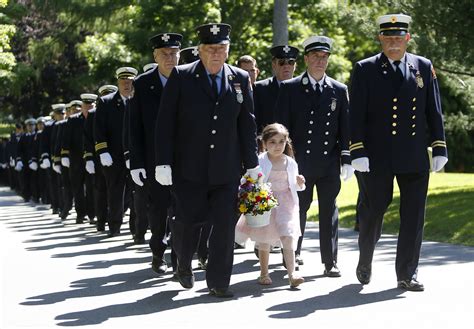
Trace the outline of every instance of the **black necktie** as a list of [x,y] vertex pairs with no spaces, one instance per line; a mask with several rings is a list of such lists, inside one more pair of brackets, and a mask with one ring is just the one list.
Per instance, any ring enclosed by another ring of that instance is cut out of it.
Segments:
[[217,75],[213,74],[210,74],[211,82],[211,86],[213,93],[213,94],[216,100],[218,97],[218,91],[217,80],[216,82]]
[[400,88],[401,84],[403,83],[404,77],[400,67],[401,61],[395,61],[392,63],[396,66],[395,75],[395,86],[398,88]]
[[315,86],[315,93],[317,98],[319,98],[321,95],[321,91],[319,83],[316,83]]

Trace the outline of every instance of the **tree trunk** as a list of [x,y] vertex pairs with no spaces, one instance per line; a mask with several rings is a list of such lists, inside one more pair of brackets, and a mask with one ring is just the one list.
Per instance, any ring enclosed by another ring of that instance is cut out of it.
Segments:
[[283,45],[288,44],[288,16],[287,18],[288,10],[288,0],[274,0],[273,25],[273,46],[279,45]]

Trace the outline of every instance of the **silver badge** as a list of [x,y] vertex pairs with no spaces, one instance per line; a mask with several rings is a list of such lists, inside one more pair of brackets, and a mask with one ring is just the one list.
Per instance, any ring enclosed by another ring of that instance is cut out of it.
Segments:
[[238,103],[243,103],[243,96],[240,83],[234,83],[234,88],[236,92],[236,98]]
[[332,100],[331,107],[331,111],[335,111],[337,104],[337,99],[333,98]]
[[154,85],[153,85],[149,87],[151,88],[150,89],[154,90],[152,89],[154,89]]
[[424,86],[423,77],[422,79],[421,75],[419,71],[417,71],[416,76],[416,81],[417,85],[419,88],[423,88]]
[[306,77],[305,76],[302,80],[303,85],[307,85],[308,83],[308,78]]
[[243,97],[242,93],[237,93],[236,98],[238,103],[243,103]]

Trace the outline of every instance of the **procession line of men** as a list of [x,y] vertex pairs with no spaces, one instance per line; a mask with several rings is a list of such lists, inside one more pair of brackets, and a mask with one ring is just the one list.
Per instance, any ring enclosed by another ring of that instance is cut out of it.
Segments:
[[[223,23],[204,24],[196,29],[200,45],[180,50],[183,36],[177,33],[161,33],[149,39],[155,63],[147,65],[141,75],[132,66],[117,69],[117,87],[108,85],[99,88],[100,95],[82,94],[81,101],[53,105],[53,119],[42,125],[40,119],[36,135],[33,120],[26,121],[28,133],[15,132],[10,142],[9,166],[17,171],[22,197],[51,203],[53,211],[66,219],[74,201],[78,224],[87,216],[91,222],[97,217],[97,231],[103,231],[107,222],[110,237],[120,234],[125,209],[131,208],[130,230],[136,243],[143,243],[147,228],[151,230],[152,269],[158,273],[166,273],[168,265],[164,257],[171,231],[173,270],[182,287],[192,288],[195,280],[191,262],[197,250],[200,268],[206,269],[206,279],[210,294],[219,297],[234,296],[229,288],[233,262],[235,225],[238,217],[236,195],[240,177],[244,173],[256,178],[262,174],[257,160],[257,135],[268,123],[279,122],[288,128],[300,172],[306,179],[306,190],[299,193],[300,222],[302,234],[296,250],[296,263],[304,265],[301,253],[307,214],[316,188],[319,211],[319,237],[324,276],[341,277],[338,261],[338,213],[336,199],[341,187],[340,179],[349,180],[356,169],[360,192],[358,206],[360,221],[359,247],[360,255],[356,276],[362,284],[370,283],[373,252],[381,233],[383,216],[392,199],[394,177],[401,189],[400,228],[396,264],[398,288],[421,292],[425,287],[416,279],[421,243],[430,166],[426,147],[431,146],[433,151],[433,171],[440,171],[448,161],[437,78],[431,62],[425,58],[406,52],[410,36],[408,29],[411,17],[401,14],[380,16],[378,22],[382,53],[356,63],[350,89],[326,74],[334,40],[324,36],[311,36],[303,42],[305,72],[293,78],[299,49],[286,44],[271,48],[273,77],[255,82],[259,72],[255,61],[250,55],[242,56],[238,62],[240,68],[227,64],[231,26]],[[35,175],[49,182],[46,194],[36,192]]]

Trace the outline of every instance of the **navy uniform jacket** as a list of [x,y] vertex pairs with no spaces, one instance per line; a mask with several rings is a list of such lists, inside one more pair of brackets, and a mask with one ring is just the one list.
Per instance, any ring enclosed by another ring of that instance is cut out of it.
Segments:
[[255,118],[257,125],[257,130],[259,134],[266,125],[276,122],[275,111],[275,106],[278,96],[280,88],[276,77],[272,77],[267,79],[256,82],[254,88],[253,92],[255,113]]
[[64,127],[64,133],[62,143],[62,149],[61,151],[62,155],[70,157],[71,165],[75,166],[71,162],[77,162],[76,165],[80,165],[82,162],[84,150],[83,146],[84,124],[84,117],[81,112],[70,116]]
[[154,177],[155,160],[154,151],[155,153],[154,140],[155,123],[157,117],[163,88],[158,71],[158,66],[154,69],[146,72],[137,77],[134,83],[134,96],[131,101],[130,108],[130,151],[131,169],[145,168],[147,172],[147,177]]
[[214,99],[208,76],[201,61],[197,61],[190,64],[174,67],[162,95],[155,131],[156,165],[171,165],[173,172],[173,176],[193,182],[213,185],[226,184],[238,182],[243,162],[245,168],[252,168],[258,165],[256,137],[256,126],[253,114],[253,101],[248,73],[236,67],[224,64],[221,91],[218,100]]
[[84,142],[83,146],[84,150],[84,156],[83,154],[84,161],[90,161],[88,160],[94,161],[95,165],[96,166],[100,165],[100,161],[97,154],[95,150],[94,133],[94,125],[96,110],[96,108],[93,108],[88,111],[88,115],[84,122]]
[[40,157],[40,161],[41,163],[44,159],[48,159],[51,161],[50,155],[51,149],[51,138],[53,130],[54,125],[56,121],[54,120],[50,120],[45,123],[45,124],[40,141],[39,149]]
[[114,163],[123,163],[125,166],[125,161],[123,151],[123,124],[125,107],[119,92],[118,91],[99,98],[94,121],[94,127],[95,149],[99,155],[106,152],[110,153]]
[[66,152],[63,152],[62,147],[62,142],[64,137],[65,129],[67,122],[68,118],[65,119],[57,122],[56,125],[56,135],[55,144],[54,142],[53,160],[55,164],[61,165],[61,157],[70,155]]
[[32,161],[31,162],[33,155],[33,140],[36,134],[35,132],[31,133],[28,132],[23,134],[20,138],[18,142],[18,150],[16,162],[17,160],[17,162],[21,160],[23,162],[23,166],[28,166]]
[[59,120],[61,121],[55,121],[53,125],[50,137],[50,149],[51,165],[56,164],[60,164],[61,159],[60,156],[60,144],[61,146],[60,137],[60,128],[63,123],[67,121],[63,120]]
[[288,128],[295,152],[295,156],[300,173],[307,177],[318,178],[333,174],[339,174],[341,164],[350,164],[349,143],[348,101],[347,86],[327,76],[325,77],[323,91],[317,102],[317,97],[306,72],[301,75],[292,79],[282,82],[276,108],[278,122],[284,125]]
[[395,73],[385,54],[379,54],[356,63],[352,77],[350,114],[351,126],[351,144],[350,149],[352,158],[368,157],[370,171],[389,171],[395,173],[411,173],[429,171],[429,162],[427,147],[431,145],[433,149],[433,156],[447,156],[442,112],[438,84],[431,62],[427,58],[406,53],[406,62],[408,66],[403,83],[398,92],[392,84],[392,77]]

